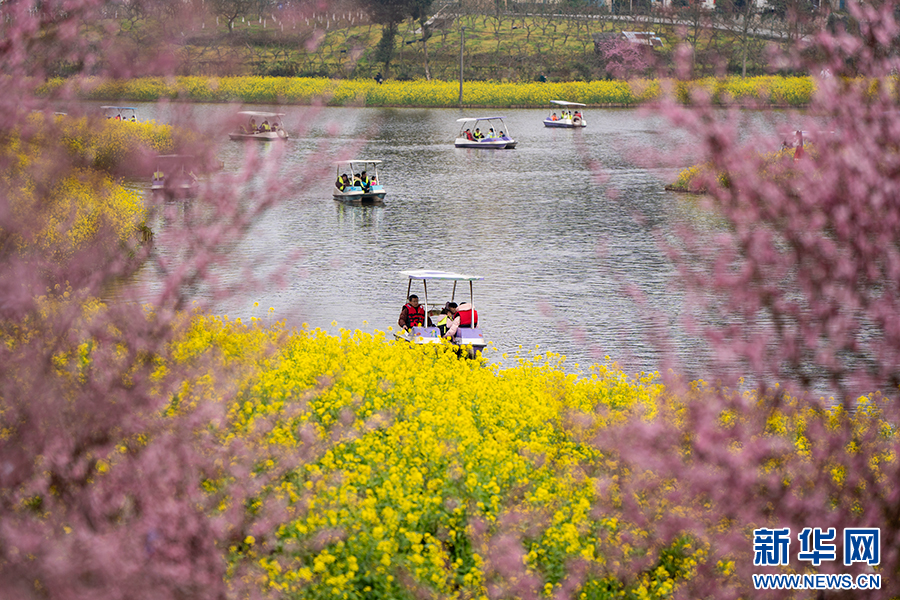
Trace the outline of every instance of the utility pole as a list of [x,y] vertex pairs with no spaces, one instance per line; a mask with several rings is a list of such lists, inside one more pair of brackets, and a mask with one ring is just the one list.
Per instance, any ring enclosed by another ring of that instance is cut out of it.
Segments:
[[460,57],[459,61],[460,63],[459,86],[459,105],[461,109],[463,105],[463,95],[464,51],[465,34],[466,26],[461,26],[460,53]]

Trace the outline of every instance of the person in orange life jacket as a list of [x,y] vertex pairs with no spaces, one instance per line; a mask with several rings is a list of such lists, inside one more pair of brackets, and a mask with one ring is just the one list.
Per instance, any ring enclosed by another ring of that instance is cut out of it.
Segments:
[[470,129],[466,129],[465,131],[465,135],[468,140],[473,141],[475,140],[472,133]]
[[478,314],[470,303],[464,303],[460,305],[452,302],[448,304],[452,320],[444,336],[449,339],[453,338],[459,328],[469,328],[478,326]]
[[405,330],[409,330],[411,327],[424,325],[426,316],[424,307],[419,304],[419,300],[417,295],[413,294],[408,297],[408,301],[402,308],[398,321],[398,325]]

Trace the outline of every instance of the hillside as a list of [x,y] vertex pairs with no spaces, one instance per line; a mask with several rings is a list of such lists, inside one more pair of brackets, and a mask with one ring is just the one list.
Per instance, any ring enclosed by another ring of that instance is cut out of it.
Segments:
[[[166,39],[177,46],[178,75],[241,75],[325,77],[335,79],[371,78],[381,71],[386,78],[404,80],[433,78],[448,81],[459,78],[461,44],[464,32],[463,64],[466,80],[533,81],[543,76],[550,81],[592,80],[645,75],[652,67],[668,67],[674,46],[684,39],[695,48],[695,77],[720,73],[723,65],[728,73],[741,74],[744,70],[742,37],[724,28],[684,27],[690,22],[675,14],[650,17],[613,15],[596,7],[584,7],[564,13],[560,9],[534,6],[529,10],[468,14],[442,9],[428,21],[427,40],[418,21],[406,20],[399,25],[390,63],[377,59],[383,29],[358,8],[338,10],[325,13],[272,10],[262,14],[234,18],[230,23],[214,15],[197,15],[189,22],[180,24],[185,30]],[[604,36],[621,37],[621,31],[652,31],[662,45],[640,49],[638,59],[618,69],[608,69],[607,59],[595,50],[595,38]],[[752,36],[746,38],[746,75],[766,73],[764,46],[771,41]],[[121,22],[122,31],[133,38],[137,46],[160,42],[146,31],[159,28],[148,19],[133,19]]]

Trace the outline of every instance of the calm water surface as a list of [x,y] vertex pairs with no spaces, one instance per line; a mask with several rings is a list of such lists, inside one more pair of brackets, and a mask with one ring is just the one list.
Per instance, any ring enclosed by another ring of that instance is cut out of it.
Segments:
[[[415,268],[445,269],[485,276],[475,287],[475,300],[487,339],[497,348],[491,359],[502,363],[501,353],[548,351],[564,355],[571,370],[610,358],[630,373],[659,369],[663,355],[661,337],[687,374],[702,375],[706,346],[679,327],[683,296],[674,285],[675,270],[660,249],[660,242],[680,223],[706,220],[692,197],[664,191],[664,186],[695,159],[674,149],[685,137],[660,117],[625,109],[585,111],[588,127],[580,131],[543,128],[544,110],[377,109],[286,107],[288,131],[301,132],[287,143],[282,178],[307,177],[306,190],[269,212],[230,256],[220,276],[240,280],[249,264],[256,273],[276,271],[289,262],[284,285],[262,285],[240,296],[213,303],[213,311],[235,317],[266,316],[271,306],[276,316],[334,332],[339,328],[385,331],[394,326],[406,295],[407,281],[398,271]],[[349,206],[331,199],[332,170],[318,180],[302,173],[311,157],[320,163],[348,157],[382,159],[381,178],[388,192],[383,206]],[[515,150],[494,151],[453,148],[458,117],[503,114],[510,134],[520,142]],[[196,122],[210,123],[233,114],[237,107],[224,105],[157,106],[137,104],[141,117],[167,122],[187,111]],[[223,140],[219,156],[228,171],[238,170],[249,147],[228,140],[222,125],[207,132]],[[674,159],[666,168],[642,165],[645,147]],[[449,288],[429,288],[429,300],[449,300]],[[324,147],[330,158],[317,155]],[[152,283],[152,273],[140,276]]]

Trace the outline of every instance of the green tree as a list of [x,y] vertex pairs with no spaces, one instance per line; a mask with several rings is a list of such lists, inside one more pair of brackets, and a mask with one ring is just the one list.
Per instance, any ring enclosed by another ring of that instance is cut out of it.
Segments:
[[211,0],[212,11],[216,16],[224,18],[227,23],[229,33],[233,33],[234,23],[238,17],[249,15],[252,9],[258,6],[257,0]]
[[382,26],[382,37],[375,49],[375,60],[384,65],[385,74],[389,74],[390,66],[394,52],[396,35],[400,24],[409,17],[418,20],[423,24],[423,37],[427,36],[423,22],[427,20],[432,0],[367,0],[365,6],[373,20]]

